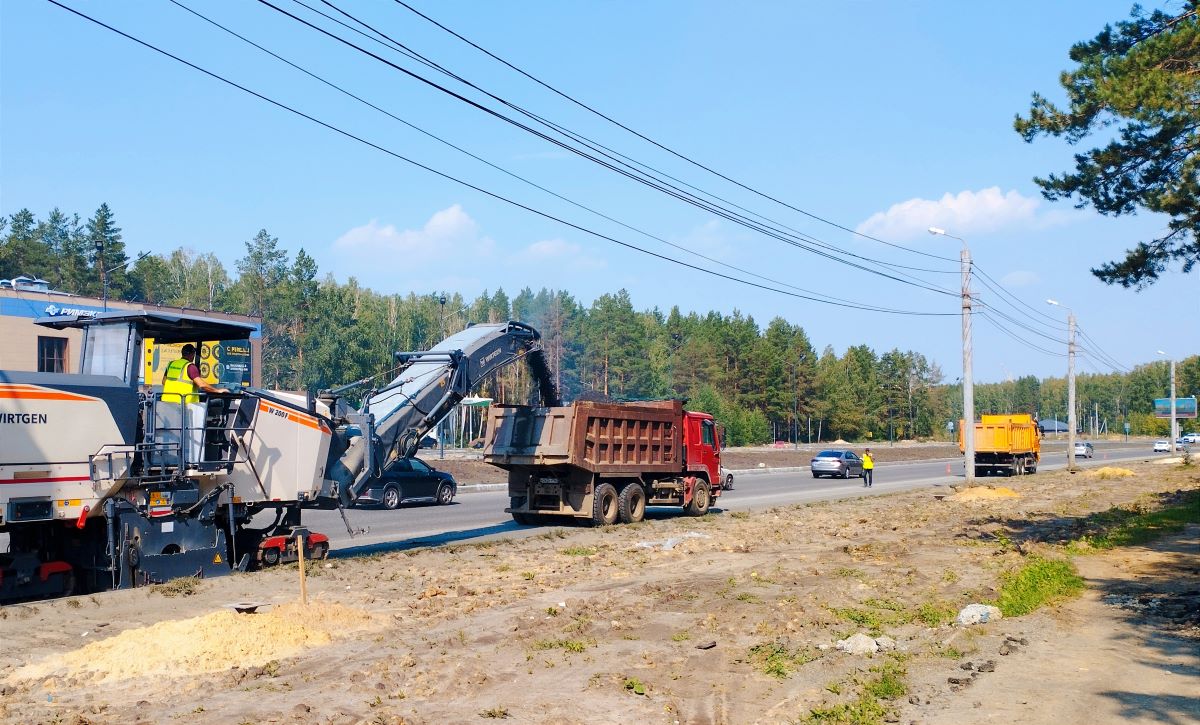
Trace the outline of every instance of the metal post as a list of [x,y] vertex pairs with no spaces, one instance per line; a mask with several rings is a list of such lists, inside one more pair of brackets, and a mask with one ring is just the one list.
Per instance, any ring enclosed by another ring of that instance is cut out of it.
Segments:
[[793,445],[794,449],[798,449],[798,370],[799,360],[794,364],[793,373],[793,381],[794,407],[792,423],[792,431]]
[[963,431],[965,463],[965,476],[968,484],[973,484],[975,477],[975,431],[972,370],[971,315],[972,304],[970,290],[971,259],[969,249],[964,241],[961,253],[962,273],[962,337],[963,359]]
[[1068,317],[1068,435],[1068,471],[1076,471],[1076,461],[1075,450],[1077,418],[1076,413],[1075,362],[1075,337],[1076,323],[1073,311],[1068,310]]

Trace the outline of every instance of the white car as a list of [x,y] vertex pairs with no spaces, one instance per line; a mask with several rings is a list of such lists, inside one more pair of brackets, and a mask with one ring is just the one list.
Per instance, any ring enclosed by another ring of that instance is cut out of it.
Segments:
[[1074,447],[1074,452],[1076,457],[1094,458],[1094,449],[1092,444],[1087,442],[1077,442]]
[[[1153,452],[1157,452],[1170,453],[1172,450],[1171,443],[1166,440],[1159,440],[1154,443]],[[1176,450],[1182,450],[1183,446],[1177,443],[1175,446]]]
[[1190,433],[1182,436],[1181,439],[1182,443],[1193,444],[1200,443],[1200,433]]

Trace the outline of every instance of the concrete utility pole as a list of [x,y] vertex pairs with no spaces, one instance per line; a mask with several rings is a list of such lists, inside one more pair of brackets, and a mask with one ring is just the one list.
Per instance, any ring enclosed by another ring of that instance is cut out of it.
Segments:
[[1046,299],[1047,303],[1056,306],[1063,306],[1068,311],[1068,444],[1067,455],[1068,463],[1067,467],[1068,471],[1076,471],[1075,442],[1077,420],[1076,413],[1076,399],[1074,366],[1075,356],[1075,339],[1076,323],[1073,310],[1052,299]]
[[[1170,358],[1170,399],[1171,403],[1170,416],[1170,447],[1173,454],[1178,436],[1177,426],[1176,393],[1176,381],[1175,360]],[[1158,354],[1165,356],[1167,355],[1163,350],[1157,350]]]
[[965,240],[946,233],[944,229],[929,227],[928,231],[932,234],[949,237],[960,241],[963,246],[960,254],[962,283],[962,338],[963,360],[963,430],[965,475],[968,485],[974,484],[975,474],[975,421],[973,397],[972,362],[971,316],[972,305],[970,289],[971,261],[970,253]]

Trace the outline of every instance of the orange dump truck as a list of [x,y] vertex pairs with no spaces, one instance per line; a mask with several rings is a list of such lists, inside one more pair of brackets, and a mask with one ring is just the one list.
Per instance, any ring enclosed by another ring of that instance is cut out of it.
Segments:
[[[975,459],[975,475],[980,476],[992,474],[1019,475],[1035,473],[1040,459],[1040,430],[1030,414],[1007,414],[1003,415],[983,415],[974,427]],[[959,432],[959,449],[965,453],[963,437],[964,423],[960,419]]]

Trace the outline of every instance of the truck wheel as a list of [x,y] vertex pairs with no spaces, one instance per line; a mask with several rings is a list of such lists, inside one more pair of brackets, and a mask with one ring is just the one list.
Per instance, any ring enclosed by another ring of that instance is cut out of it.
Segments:
[[725,490],[734,490],[734,478],[733,474],[727,474],[723,486]]
[[644,519],[646,503],[646,494],[641,485],[636,483],[631,483],[621,490],[618,502],[619,518],[622,523],[637,523]]
[[688,505],[685,510],[688,516],[704,516],[708,511],[710,506],[711,500],[709,484],[703,481],[698,481],[695,485],[691,502]]
[[604,526],[611,525],[617,522],[619,514],[619,504],[617,490],[610,483],[603,483],[595,486],[593,506],[592,522],[594,526]]

